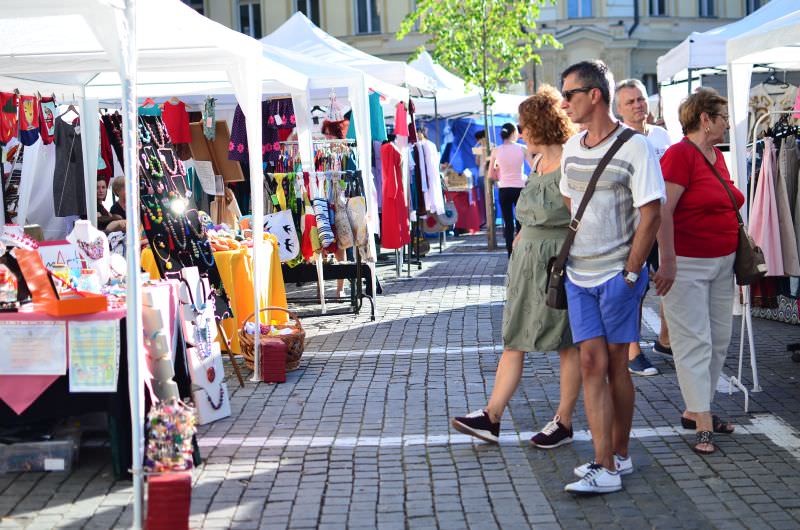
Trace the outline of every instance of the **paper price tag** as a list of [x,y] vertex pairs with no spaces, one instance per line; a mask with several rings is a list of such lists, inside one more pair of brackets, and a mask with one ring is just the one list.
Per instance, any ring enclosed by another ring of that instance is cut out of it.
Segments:
[[279,206],[279,201],[277,195],[273,194],[271,196],[272,203],[276,206]]
[[280,115],[276,114],[275,116],[274,114],[274,120],[276,124],[276,125],[280,126],[283,124],[283,120]]
[[207,116],[205,124],[206,128],[212,128],[214,124],[214,122],[213,118]]

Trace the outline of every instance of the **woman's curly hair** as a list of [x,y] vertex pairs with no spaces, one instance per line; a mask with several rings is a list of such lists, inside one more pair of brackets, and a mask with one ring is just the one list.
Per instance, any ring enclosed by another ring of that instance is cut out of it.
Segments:
[[561,106],[561,94],[553,87],[549,85],[542,85],[535,94],[523,101],[519,106],[519,123],[524,133],[527,129],[528,136],[538,145],[562,145],[576,132],[574,125]]

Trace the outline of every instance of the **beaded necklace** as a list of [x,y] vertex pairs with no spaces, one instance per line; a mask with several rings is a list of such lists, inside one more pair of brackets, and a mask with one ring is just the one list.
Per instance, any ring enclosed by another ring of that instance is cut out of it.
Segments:
[[149,132],[154,144],[159,148],[164,148],[166,143],[165,135],[163,130],[159,124],[158,119],[155,120],[156,125],[156,129],[159,134],[157,134],[149,124],[145,120],[145,126]]
[[149,169],[151,177],[160,178],[164,178],[164,165],[162,165],[161,161],[157,155],[155,149],[151,146],[145,146],[142,148],[143,156],[144,158],[145,154],[149,163]]
[[164,249],[166,246],[163,241],[156,241],[156,235],[153,240],[153,244],[151,246],[155,255],[164,263],[164,267],[168,270],[171,270],[173,267],[171,262],[171,258],[167,250],[166,257],[162,256],[158,250],[158,248]]
[[[167,173],[171,176],[175,176],[179,174],[179,159],[175,156],[174,151],[170,148],[158,148],[158,154],[164,168],[166,168]],[[173,159],[175,163],[173,167],[170,166],[167,160],[165,153],[169,153]]]
[[143,145],[151,142],[151,137],[150,132],[146,125],[146,124],[141,116],[138,117],[138,137]]
[[[189,239],[188,229],[184,231],[183,218],[181,217],[177,218],[178,228],[177,230],[174,224],[175,220],[171,214],[167,214],[166,222],[165,226],[168,231],[179,248],[186,250]],[[182,233],[179,239],[178,233]]]
[[[197,242],[193,239],[191,242],[192,252],[195,258],[199,258],[206,266],[210,268],[214,265],[214,258],[213,251],[210,247],[210,242],[206,239],[199,241],[206,249],[201,249]],[[206,256],[207,253],[210,257],[210,261]]]

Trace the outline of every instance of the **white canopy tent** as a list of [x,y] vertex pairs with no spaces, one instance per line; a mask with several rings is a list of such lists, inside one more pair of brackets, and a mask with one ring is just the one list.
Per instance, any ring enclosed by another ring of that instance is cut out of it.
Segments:
[[[415,103],[417,115],[433,116],[437,114],[441,117],[466,116],[474,116],[483,114],[483,106],[480,90],[475,87],[467,88],[464,80],[448,71],[443,67],[435,62],[427,51],[423,51],[415,60],[409,64],[434,80],[436,84],[436,100],[428,99],[422,99]],[[494,93],[495,102],[490,106],[491,113],[495,115],[517,115],[520,102],[525,100],[527,96],[501,93]]]
[[[371,164],[371,146],[367,136],[370,129],[370,120],[368,96],[370,88],[397,102],[408,100],[408,90],[385,83],[360,70],[344,65],[333,64],[307,54],[268,44],[266,38],[261,40],[264,50],[264,54],[273,60],[309,76],[308,97],[309,101],[327,102],[331,90],[335,91],[338,97],[346,96],[351,106],[356,133],[356,140],[359,160],[363,161],[364,176],[368,175]],[[372,233],[379,233],[377,194],[372,178],[364,178],[367,206],[368,222]],[[298,138],[302,159],[311,161],[313,155],[312,136],[299,133]],[[313,165],[304,163],[306,171],[313,171]],[[304,115],[303,119],[308,120],[310,116]]]
[[[693,32],[678,45],[657,60],[657,80],[663,85],[661,90],[663,114],[668,130],[674,139],[680,138],[680,126],[677,116],[677,110],[680,103],[704,69],[712,72],[726,65],[726,44],[729,40],[746,33],[797,9],[798,5],[797,0],[771,0],[749,15],[737,21],[703,32]],[[681,81],[687,81],[687,87],[682,86]],[[680,83],[669,85],[670,81]]]
[[657,74],[659,82],[664,83],[689,69],[696,69],[720,67],[726,65],[726,45],[728,41],[782,17],[798,8],[798,0],[771,0],[749,15],[735,22],[715,28],[705,32],[693,32],[678,45],[657,60]]
[[408,88],[412,96],[431,94],[435,91],[435,82],[425,74],[403,62],[386,60],[373,56],[355,48],[335,38],[318,27],[301,12],[296,12],[291,18],[270,34],[260,40],[264,43],[310,56],[329,64],[344,65],[364,72],[389,84]]
[[[0,32],[4,37],[0,46],[0,85],[24,91],[54,92],[63,100],[78,99],[82,116],[96,115],[97,99],[88,99],[92,84],[103,73],[116,72],[123,113],[124,167],[126,178],[126,212],[139,212],[139,196],[136,166],[136,108],[137,72],[141,70],[159,73],[165,81],[175,83],[172,95],[182,91],[177,71],[204,72],[194,82],[212,79],[231,87],[246,116],[254,216],[263,216],[261,157],[261,85],[264,61],[260,43],[209,20],[177,0],[75,0],[68,2],[53,0],[25,0],[0,9]],[[128,252],[127,335],[128,368],[133,433],[134,527],[140,528],[142,522],[143,388],[141,376],[144,351],[139,331],[141,327],[140,258],[137,251]],[[263,261],[262,224],[254,223],[255,304],[258,311],[262,283],[260,265]],[[287,93],[307,90],[307,78],[274,64],[273,73]],[[95,127],[86,127],[91,133],[82,135],[86,184],[96,171],[97,158],[85,154],[96,152],[97,132]],[[126,244],[128,249],[139,249],[139,216],[134,214],[128,217]],[[143,17],[136,17],[137,7],[142,9]],[[87,184],[87,196],[94,196]]]

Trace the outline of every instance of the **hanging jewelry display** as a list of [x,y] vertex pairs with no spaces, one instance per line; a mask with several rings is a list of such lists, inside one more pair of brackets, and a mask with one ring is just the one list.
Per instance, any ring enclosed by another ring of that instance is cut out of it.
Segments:
[[207,274],[216,294],[215,314],[221,318],[230,311],[228,301],[202,220],[196,215],[188,216],[186,210],[191,193],[186,178],[186,169],[175,152],[169,133],[161,118],[154,116],[139,116],[137,122],[139,154],[140,213],[143,227],[153,253],[158,271],[162,277],[167,272],[175,272],[184,267],[197,266],[201,274]]

